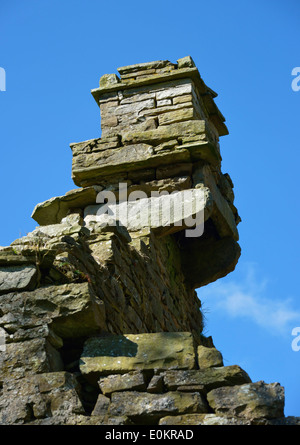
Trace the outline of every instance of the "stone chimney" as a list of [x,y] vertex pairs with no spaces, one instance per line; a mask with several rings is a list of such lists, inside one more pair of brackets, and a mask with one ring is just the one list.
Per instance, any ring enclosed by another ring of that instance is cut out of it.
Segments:
[[234,269],[240,255],[237,226],[240,220],[234,201],[233,184],[228,173],[222,174],[219,137],[228,134],[224,118],[214,102],[217,94],[204,83],[190,56],[174,62],[159,61],[118,68],[119,75],[109,74],[101,77],[99,87],[91,91],[101,113],[101,137],[71,144],[73,156],[72,174],[76,189],[37,205],[31,215],[39,225],[34,231],[0,250],[0,424],[166,424],[231,424],[268,422],[268,419],[283,419],[284,389],[278,384],[252,383],[247,373],[237,366],[224,366],[221,353],[215,349],[212,339],[203,336],[203,318],[201,310],[201,287],[226,275]]

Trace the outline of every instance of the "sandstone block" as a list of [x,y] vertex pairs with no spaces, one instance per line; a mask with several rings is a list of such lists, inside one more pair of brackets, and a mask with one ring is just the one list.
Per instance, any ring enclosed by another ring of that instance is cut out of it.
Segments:
[[91,414],[93,416],[104,416],[107,414],[109,407],[110,403],[110,399],[104,395],[103,394],[99,394],[96,404]]
[[207,394],[207,398],[210,406],[214,409],[215,413],[222,416],[244,418],[251,420],[263,418],[270,419],[284,417],[284,389],[277,383],[266,384],[264,381],[257,382],[235,386],[231,388],[225,387],[214,389]]
[[138,422],[149,423],[149,424],[154,423],[161,417],[172,414],[197,413],[205,413],[208,409],[205,399],[198,393],[190,393],[168,392],[164,394],[154,394],[135,392],[130,392],[124,393],[121,392],[112,394],[110,409],[109,408],[110,415],[116,415],[127,416],[133,420]]
[[156,369],[160,370],[173,369],[193,369],[195,365],[195,354],[192,335],[189,333],[179,332],[162,332],[160,333],[146,334],[112,335],[91,338],[86,341],[81,358],[80,368],[83,375],[104,375],[129,372],[135,370],[145,370]]
[[200,135],[204,134],[207,130],[207,123],[203,120],[192,120],[190,121],[180,122],[168,125],[169,126],[160,126],[155,130],[151,130],[143,132],[138,132],[132,131],[124,132],[122,136],[122,140],[125,145],[140,143],[152,143],[155,145],[173,139],[186,136]]
[[115,75],[117,74],[105,74],[100,78],[99,85],[102,88],[106,88],[109,86],[116,84],[120,82],[120,79]]
[[117,70],[121,76],[124,75],[133,73],[137,73],[140,71],[151,70],[164,68],[173,64],[167,60],[160,60],[158,61],[148,62],[131,65],[122,67],[119,67]]
[[208,218],[211,198],[208,188],[177,191],[172,194],[163,194],[157,193],[158,196],[152,196],[148,199],[146,194],[137,196],[143,198],[141,199],[125,201],[118,204],[110,203],[103,205],[88,206],[84,212],[84,220],[87,228],[90,228],[95,222],[104,226],[111,224],[113,220],[126,227],[129,232],[135,232],[147,227],[151,228],[155,233],[161,236],[179,231],[185,229],[189,229],[189,236],[193,236],[192,231],[195,231],[195,236],[201,236],[203,232],[204,218]]
[[71,209],[78,208],[82,208],[90,204],[94,204],[96,202],[97,194],[101,191],[101,187],[93,186],[95,187],[80,188],[69,192],[63,196],[52,198],[42,203],[36,205],[31,216],[40,225],[51,225],[60,223],[63,218],[67,216]]
[[84,410],[78,396],[79,387],[75,377],[69,373],[63,372],[50,372],[31,376],[27,376],[19,380],[9,379],[4,382],[2,395],[0,398],[0,424],[22,424],[31,422],[40,419],[64,416],[68,417],[74,414],[84,414]]
[[152,393],[162,393],[163,391],[163,377],[160,375],[154,375],[149,383],[148,387],[147,388],[147,392]]
[[19,379],[34,374],[55,371],[63,371],[63,363],[59,353],[45,338],[37,338],[31,340],[15,343],[10,343],[6,344],[5,352],[1,352],[0,369],[0,382],[6,379],[11,378]]
[[221,417],[214,414],[184,414],[179,416],[167,416],[160,419],[159,425],[187,425],[185,426],[192,425],[247,425],[251,423],[248,421],[236,418],[231,418]]
[[15,331],[19,328],[30,328],[35,325],[50,324],[56,335],[65,338],[71,338],[94,334],[100,330],[106,328],[105,314],[105,310],[103,302],[97,298],[88,282],[83,283],[69,284],[57,286],[49,286],[38,289],[32,292],[22,292],[15,295],[9,294],[2,297],[0,301],[0,309],[5,318],[2,323],[5,329]]
[[200,345],[197,349],[198,361],[198,365],[200,369],[204,369],[213,367],[224,366],[223,363],[223,358],[221,353],[215,348],[211,348]]
[[142,372],[138,371],[133,371],[128,373],[122,374],[110,375],[107,377],[100,378],[98,383],[101,390],[104,395],[109,395],[114,392],[119,391],[125,391],[129,390],[134,391],[142,391],[146,389],[146,385],[145,378]]
[[163,372],[164,379],[164,383],[167,389],[172,391],[177,389],[180,386],[203,385],[205,391],[209,391],[215,388],[226,386],[242,385],[242,384],[251,382],[248,374],[237,365],[232,365],[232,366],[208,368],[203,370],[189,370],[167,371]]
[[158,122],[159,120],[159,125],[163,126],[179,122],[191,120],[197,117],[193,108],[183,108],[185,109],[181,109],[174,111],[172,111],[159,115]]
[[186,56],[186,57],[178,59],[177,61],[178,67],[178,69],[187,68],[191,68],[195,67],[195,64],[191,56]]
[[18,266],[0,267],[0,294],[14,291],[29,290],[33,290],[37,282],[37,271],[35,265],[26,265],[24,266]]

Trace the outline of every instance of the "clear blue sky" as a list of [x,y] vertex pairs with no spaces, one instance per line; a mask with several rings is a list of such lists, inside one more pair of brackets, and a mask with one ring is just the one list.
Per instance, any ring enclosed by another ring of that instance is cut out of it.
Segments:
[[243,221],[239,226],[242,255],[236,270],[225,278],[200,290],[199,295],[206,313],[206,334],[213,336],[216,347],[222,351],[226,365],[239,364],[248,372],[253,381],[280,382],[286,389],[286,415],[300,415],[300,353],[292,350],[292,329],[300,325],[299,270],[299,145],[300,92],[291,90],[292,68],[300,66],[300,4],[298,0],[216,0],[212,2],[199,0],[129,1],[32,1],[2,0],[0,4],[0,66],[6,70],[6,92],[0,92],[1,196],[1,220],[0,245],[5,245],[33,230],[36,224],[29,216],[37,203],[75,188],[71,178],[71,156],[70,143],[101,136],[99,110],[90,93],[91,89],[97,87],[101,74],[114,73],[119,66],[162,59],[176,60],[187,55],[192,56],[205,82],[220,95],[215,101],[226,118],[230,134],[221,139],[224,172],[229,172],[235,185],[236,203]]

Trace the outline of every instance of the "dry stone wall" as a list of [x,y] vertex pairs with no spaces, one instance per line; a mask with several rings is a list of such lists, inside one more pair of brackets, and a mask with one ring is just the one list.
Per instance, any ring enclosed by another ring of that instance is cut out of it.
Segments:
[[297,419],[284,418],[284,390],[278,383],[251,382],[249,375],[236,365],[224,367],[221,353],[214,346],[212,339],[204,337],[201,304],[195,290],[230,273],[235,267],[240,255],[237,226],[240,220],[234,201],[233,183],[228,173],[222,174],[219,137],[228,133],[224,118],[214,102],[216,95],[203,81],[191,57],[184,57],[175,63],[159,61],[118,68],[119,75],[109,74],[101,77],[99,87],[91,91],[101,111],[101,137],[71,144],[73,156],[72,175],[77,188],[36,206],[31,215],[39,225],[34,231],[0,250],[0,424],[96,424],[113,425],[152,424],[169,425],[297,423]]

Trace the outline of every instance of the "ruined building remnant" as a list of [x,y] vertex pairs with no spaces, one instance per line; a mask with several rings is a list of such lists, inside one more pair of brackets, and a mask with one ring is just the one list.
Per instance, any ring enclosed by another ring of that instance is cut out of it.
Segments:
[[248,374],[237,365],[224,366],[221,354],[203,333],[203,317],[196,289],[223,277],[234,270],[240,255],[237,226],[240,220],[234,201],[233,184],[228,173],[222,173],[219,137],[229,134],[224,119],[215,102],[217,94],[204,83],[191,57],[185,57],[175,62],[157,61],[118,68],[119,75],[109,74],[101,77],[99,87],[91,91],[101,113],[101,137],[71,144],[73,157],[72,177],[77,188],[36,206],[32,215],[38,226],[34,231],[0,250],[0,342],[0,424],[86,424],[121,425],[143,424],[164,425],[239,424],[277,424],[298,423],[297,418],[284,418],[284,390],[278,383],[252,382]]

